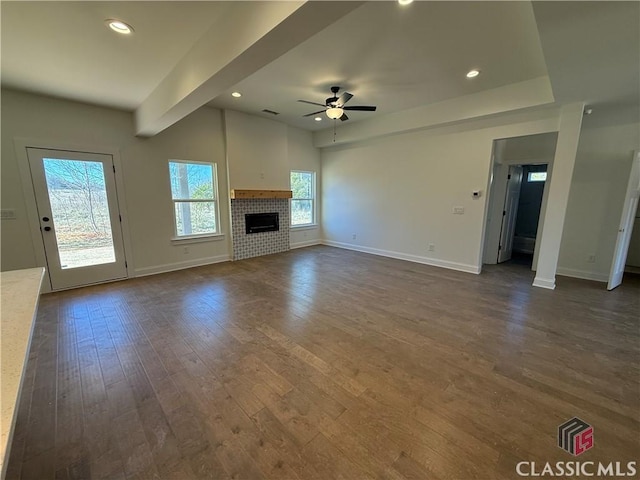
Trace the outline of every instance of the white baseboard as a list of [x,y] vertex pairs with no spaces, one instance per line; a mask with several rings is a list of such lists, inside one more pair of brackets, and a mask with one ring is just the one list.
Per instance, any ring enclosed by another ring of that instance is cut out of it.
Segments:
[[460,271],[467,273],[480,274],[480,269],[478,266],[420,256],[398,252],[385,250],[328,240],[322,240],[322,244],[335,247],[367,253],[375,255],[393,258],[433,266]]
[[310,240],[301,242],[290,243],[290,249],[294,249],[323,244],[321,243],[323,242],[319,239],[312,239],[314,240]]
[[556,285],[555,284],[555,278],[547,279],[536,276],[534,280],[532,285],[536,287],[554,290]]
[[189,268],[224,262],[231,260],[231,256],[227,254],[221,255],[190,260],[148,267],[139,268],[135,270],[135,276],[138,277],[151,275],[179,270]]
[[557,267],[557,274],[559,275],[582,279],[595,281],[602,282],[608,282],[608,274],[604,274],[595,272],[573,269],[562,267]]

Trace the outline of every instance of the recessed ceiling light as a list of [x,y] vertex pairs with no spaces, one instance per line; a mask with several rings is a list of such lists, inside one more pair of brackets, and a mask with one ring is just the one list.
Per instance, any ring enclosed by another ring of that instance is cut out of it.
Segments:
[[232,92],[232,94],[231,95],[236,98],[238,98],[242,96],[242,94],[241,93],[236,91],[237,92]]
[[118,33],[123,34],[131,34],[135,30],[131,26],[126,23],[119,20],[113,19],[107,19],[105,22],[109,28]]
[[318,122],[322,121],[322,117],[318,117],[320,116],[316,117],[313,119],[317,122]]
[[398,3],[401,5],[407,5],[411,4],[414,0],[398,0]]
[[466,75],[467,78],[473,78],[477,77],[480,73],[480,70],[474,69],[472,70],[470,70]]

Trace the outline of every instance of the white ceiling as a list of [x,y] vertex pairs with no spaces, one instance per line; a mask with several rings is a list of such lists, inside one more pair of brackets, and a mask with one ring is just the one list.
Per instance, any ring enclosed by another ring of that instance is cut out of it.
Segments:
[[[45,1],[41,2],[19,1],[13,2],[1,1],[1,76],[2,86],[134,111],[218,17],[225,14],[226,2],[141,2]],[[135,27],[134,36],[117,35],[105,26],[104,20],[110,18],[122,19]]]
[[[321,122],[301,116],[315,110],[313,106],[296,102],[299,98],[324,103],[331,85],[339,85],[355,95],[349,105],[378,105],[376,113],[349,112],[349,123],[534,78],[549,75],[557,102],[584,100],[604,108],[624,107],[637,112],[639,77],[639,2],[529,2],[525,1],[417,2],[403,8],[394,1],[376,1],[364,3],[267,65],[245,75],[243,80],[221,87],[213,97],[205,99],[210,105],[260,115],[310,130],[329,127],[326,119]],[[2,25],[2,86],[135,111],[190,52],[202,47],[201,39],[232,15],[233,2],[198,1],[194,2],[1,2]],[[135,26],[135,34],[128,37],[117,36],[104,26],[105,18],[119,18]],[[470,68],[481,68],[482,74],[472,81],[463,76]],[[260,112],[264,108],[281,112],[276,118]],[[239,100],[229,94],[236,89],[244,94]],[[322,2],[325,8],[337,8],[334,2]]]
[[[296,102],[299,98],[324,104],[332,85],[339,85],[354,95],[348,105],[378,105],[378,114],[388,113],[547,75],[531,5],[527,2],[417,2],[404,8],[395,2],[376,1],[367,3],[252,75],[212,101],[209,105],[255,113],[267,108],[281,113],[278,119],[290,124],[309,129],[327,127],[326,117],[319,126],[311,117],[302,116],[321,109]],[[480,68],[483,74],[470,81],[464,74],[473,68]],[[347,112],[351,120],[370,118],[371,113]],[[233,89],[241,90],[243,97],[236,100],[229,95]]]
[[545,59],[556,100],[564,103],[582,101],[593,108],[593,114],[584,117],[583,126],[591,126],[640,121],[640,1],[578,1],[558,2],[536,1],[533,5],[545,55]]

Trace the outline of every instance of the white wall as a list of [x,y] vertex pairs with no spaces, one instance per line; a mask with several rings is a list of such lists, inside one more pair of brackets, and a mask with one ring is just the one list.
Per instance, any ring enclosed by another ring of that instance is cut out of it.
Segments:
[[[364,121],[359,125],[358,138],[349,137],[350,145],[323,148],[323,225],[326,244],[469,271],[478,271],[483,243],[482,218],[486,205],[486,190],[490,173],[491,141],[498,139],[558,131],[558,110],[542,110],[537,118],[533,112],[500,116],[437,129],[426,129],[370,139]],[[572,181],[562,185],[563,195],[569,194],[557,269],[558,274],[603,281],[608,278],[633,151],[639,149],[640,123],[617,125],[603,120],[593,124],[586,120],[581,130]],[[484,195],[478,203],[470,199],[470,191],[482,187]],[[466,207],[465,216],[453,215],[450,210],[457,205]],[[586,262],[590,255],[595,255],[595,263]],[[433,253],[428,250],[429,242],[435,245]],[[323,142],[321,135],[315,143]]]
[[[560,252],[558,273],[577,277],[602,281],[607,281],[611,265],[634,150],[640,149],[640,123],[635,123],[619,125],[591,126],[585,121],[580,137],[567,210]],[[595,263],[589,263],[587,258],[595,254]]]
[[[313,138],[310,132],[288,126],[277,121],[225,109],[224,115],[229,169],[229,184],[231,189],[271,189],[290,190],[290,170],[315,171],[317,175],[318,191],[321,183],[320,172],[320,157],[319,150],[313,146]],[[295,248],[320,243],[320,226],[307,228],[292,228],[290,236],[291,247]],[[318,224],[320,220],[320,209],[318,209]]]
[[[204,107],[152,139],[140,139],[133,136],[132,117],[130,113],[23,93],[2,90],[2,208],[16,209],[16,220],[2,220],[1,269],[8,270],[37,266],[35,251],[42,248],[41,238],[33,238],[30,231],[24,195],[33,196],[32,187],[21,183],[18,163],[19,158],[14,148],[14,138],[24,138],[59,147],[84,148],[97,151],[108,149],[120,152],[120,167],[123,171],[126,205],[122,206],[131,241],[127,259],[135,274],[143,274],[227,259],[230,253],[228,239],[189,244],[189,253],[185,255],[183,246],[172,244],[170,238],[174,236],[167,161],[172,158],[217,162],[220,179],[226,178],[222,124],[220,111]],[[222,231],[229,235],[228,211],[222,207]],[[220,199],[229,199],[225,181],[220,181]]]
[[[129,215],[132,241],[134,247],[136,274],[149,274],[188,266],[205,264],[230,259],[231,251],[231,236],[228,204],[229,198],[221,111],[204,106],[154,137],[148,138],[135,138],[122,152],[127,198],[127,210]],[[169,159],[186,160],[217,163],[219,208],[223,238],[211,239],[195,243],[173,242],[169,239],[174,236],[173,204],[171,200],[169,175],[167,163]]]
[[[494,139],[549,132],[557,130],[557,112],[549,111],[542,115],[506,115],[500,118],[466,123],[460,126],[425,130],[362,141],[347,147],[326,148],[322,150],[323,173],[323,224],[325,241],[329,244],[477,273],[481,266],[481,256],[492,144]],[[464,215],[452,215],[453,206],[464,206]],[[472,199],[474,189],[483,190],[480,199]],[[434,244],[434,251],[429,251],[429,243]]]
[[227,151],[227,157],[229,165],[229,184],[231,189],[256,189],[289,190],[289,179],[287,155],[287,126],[279,122],[230,110],[224,110]]

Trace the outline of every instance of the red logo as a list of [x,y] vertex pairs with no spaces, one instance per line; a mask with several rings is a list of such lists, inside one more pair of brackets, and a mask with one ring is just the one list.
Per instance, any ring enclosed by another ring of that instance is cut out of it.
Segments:
[[579,455],[590,449],[594,446],[594,428],[579,418],[575,417],[558,427],[558,446],[568,452],[575,456]]

